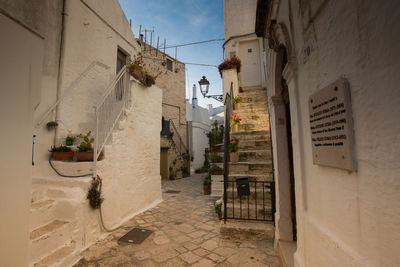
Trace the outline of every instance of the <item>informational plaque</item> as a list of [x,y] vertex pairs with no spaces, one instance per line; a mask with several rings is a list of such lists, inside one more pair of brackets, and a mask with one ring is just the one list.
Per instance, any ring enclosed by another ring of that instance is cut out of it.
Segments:
[[322,165],[355,171],[356,169],[356,164],[353,153],[354,136],[353,131],[353,125],[351,107],[350,93],[348,85],[344,79],[340,79],[310,96],[309,101],[310,122],[312,143],[313,163],[315,164]]

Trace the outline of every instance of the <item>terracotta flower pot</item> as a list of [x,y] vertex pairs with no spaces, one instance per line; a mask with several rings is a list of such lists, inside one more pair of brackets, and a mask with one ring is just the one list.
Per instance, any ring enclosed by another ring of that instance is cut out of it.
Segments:
[[77,161],[93,161],[93,152],[75,152],[75,154]]
[[231,152],[229,156],[230,160],[230,162],[238,162],[239,160],[239,152]]
[[239,130],[239,124],[232,124],[231,127],[231,131],[236,132],[240,131]]
[[211,188],[208,186],[203,186],[203,191],[204,195],[210,195],[211,193]]
[[219,220],[222,220],[222,213],[217,213],[218,215]]
[[129,73],[136,79],[140,81],[144,80],[143,79],[143,75],[142,70],[136,67],[132,67],[129,69]]
[[224,174],[223,170],[219,171],[214,171],[210,172],[210,175],[223,175]]
[[52,156],[53,160],[64,161],[71,161],[73,160],[74,152],[72,151],[68,152],[52,152]]
[[239,110],[240,108],[241,103],[240,105],[240,103],[236,103],[235,105],[234,103],[234,110]]

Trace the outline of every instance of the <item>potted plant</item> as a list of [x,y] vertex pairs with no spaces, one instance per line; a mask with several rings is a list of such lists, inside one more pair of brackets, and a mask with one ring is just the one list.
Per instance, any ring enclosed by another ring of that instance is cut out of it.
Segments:
[[213,163],[209,169],[210,176],[211,175],[223,175],[223,169],[218,166],[214,164]]
[[212,176],[208,175],[204,178],[203,185],[203,191],[204,195],[209,195],[211,192],[211,177]]
[[49,131],[55,129],[57,126],[58,128],[58,123],[55,121],[51,121],[47,123],[46,126]]
[[240,105],[240,104],[242,101],[242,97],[239,95],[237,95],[237,96],[233,98],[234,109],[237,110],[239,109]]
[[66,146],[72,146],[74,143],[76,139],[76,137],[72,135],[69,134],[65,139],[65,142]]
[[239,160],[239,154],[238,150],[239,140],[237,139],[231,139],[228,145],[228,150],[230,154],[229,153],[230,162],[238,162]]
[[214,163],[221,163],[223,158],[221,157],[223,156],[221,156],[214,152],[214,153],[211,154],[211,161]]
[[144,65],[141,53],[140,53],[136,56],[134,56],[134,59],[132,63],[128,67],[130,75],[131,75],[135,78],[140,81],[143,79],[144,71],[143,69]]
[[236,56],[232,56],[231,58],[227,59],[224,60],[218,67],[219,72],[222,78],[222,72],[223,70],[232,69],[236,69],[238,73],[240,72],[241,64],[241,63],[240,59]]
[[216,214],[218,215],[220,221],[222,218],[222,202],[220,201],[216,201],[214,204],[214,209]]
[[78,149],[79,150],[75,153],[77,161],[93,161],[93,148],[92,143],[94,142],[94,138],[90,138],[91,132],[90,130],[86,135],[79,134],[81,135],[77,136],[82,139],[82,140],[81,144],[77,147]]
[[52,147],[50,151],[51,153],[52,151],[52,156],[53,160],[66,161],[72,161],[73,159],[74,153],[71,149],[70,147],[64,146],[60,146],[56,147]]
[[230,121],[232,128],[232,129],[235,133],[236,132],[240,129],[238,128],[241,121],[242,120],[239,115],[235,114],[234,115],[232,112]]

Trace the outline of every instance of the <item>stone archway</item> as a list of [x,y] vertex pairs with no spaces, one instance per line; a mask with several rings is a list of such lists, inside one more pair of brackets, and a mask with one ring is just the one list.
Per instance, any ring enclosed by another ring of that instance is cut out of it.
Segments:
[[292,143],[291,133],[290,102],[289,91],[287,86],[288,81],[292,79],[293,57],[292,48],[286,28],[283,24],[275,24],[272,27],[271,36],[269,40],[269,66],[270,76],[268,87],[270,117],[274,164],[275,169],[274,171],[276,187],[276,227],[275,231],[276,241],[296,241],[296,220],[294,186],[294,175]]

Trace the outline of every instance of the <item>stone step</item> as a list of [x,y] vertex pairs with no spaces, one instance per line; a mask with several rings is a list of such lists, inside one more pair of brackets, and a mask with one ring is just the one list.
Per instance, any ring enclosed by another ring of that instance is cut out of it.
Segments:
[[235,110],[239,111],[242,110],[248,110],[253,112],[257,112],[257,110],[264,109],[268,108],[267,101],[261,101],[263,102],[245,103],[241,103]]
[[248,221],[229,219],[225,223],[223,219],[220,224],[220,232],[223,238],[234,238],[238,240],[245,240],[248,238],[252,240],[256,239],[257,240],[273,240],[275,230],[272,222],[268,222],[262,221],[263,222],[253,221]]
[[264,150],[245,150],[241,149],[237,152],[239,152],[239,162],[259,161],[271,160],[272,159],[271,154],[271,150],[266,149]]
[[258,87],[244,87],[240,88],[240,90],[239,94],[244,94],[254,92],[260,93],[261,92],[266,92],[266,88],[264,87],[256,86]]
[[231,127],[231,134],[235,132],[242,132],[255,131],[259,131],[269,129],[269,125],[268,121],[263,122],[253,121],[253,123],[249,123],[245,122],[240,123],[237,127]]
[[232,173],[236,173],[245,175],[250,174],[261,174],[272,173],[272,162],[270,161],[266,161],[262,162],[243,162],[229,163],[229,172]]
[[46,256],[39,261],[34,264],[33,266],[35,267],[60,266],[60,267],[65,266],[72,266],[77,262],[79,261],[81,257],[80,257],[78,252],[75,249],[75,244],[70,244],[62,247],[56,250],[50,254]]
[[54,214],[55,207],[56,205],[55,200],[49,199],[45,200],[44,200],[37,202],[33,202],[31,203],[30,212],[30,229],[35,229],[54,220],[55,219],[53,214]]
[[269,114],[268,109],[268,108],[265,104],[265,106],[253,108],[249,107],[240,107],[236,108],[231,112],[233,113],[237,112],[239,114],[260,114],[267,115]]
[[230,133],[230,137],[233,138],[237,138],[241,141],[248,140],[255,140],[264,139],[262,140],[268,139],[269,141],[270,137],[270,132],[264,129],[264,130],[247,131],[233,132]]
[[264,127],[269,128],[269,119],[267,114],[262,115],[260,114],[256,115],[252,113],[245,114],[244,116],[239,112],[234,112],[235,115],[239,115],[242,120],[240,124],[240,125],[244,124],[248,124],[261,125]]
[[55,220],[51,222],[30,232],[30,259],[32,262],[36,262],[42,259],[47,256],[50,250],[59,248],[70,242],[72,239],[73,232],[73,228],[72,224],[67,221],[59,220]]
[[241,104],[254,103],[267,103],[268,100],[266,92],[260,91],[261,92],[256,92],[240,93],[241,101],[239,106],[243,105]]
[[269,139],[251,140],[243,140],[239,139],[239,153],[240,151],[257,150],[270,150],[271,146],[270,145],[270,141]]

